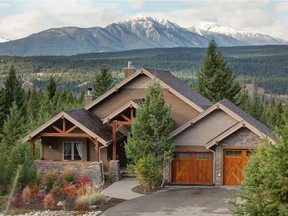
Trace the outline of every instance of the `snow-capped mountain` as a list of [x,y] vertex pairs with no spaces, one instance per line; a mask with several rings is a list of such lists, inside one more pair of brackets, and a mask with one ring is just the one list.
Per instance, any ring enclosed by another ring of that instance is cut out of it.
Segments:
[[208,33],[211,35],[211,34],[215,33],[228,36],[245,43],[248,45],[275,45],[284,44],[288,42],[286,41],[278,38],[272,37],[266,34],[262,34],[254,32],[242,31],[238,31],[229,26],[221,26],[215,23],[209,22],[201,22],[194,24],[190,29],[190,30],[198,32],[204,36]]
[[85,53],[119,51],[135,49],[153,48],[188,47],[206,47],[211,39],[215,40],[218,46],[240,46],[277,44],[281,45],[287,42],[270,36],[257,33],[247,33],[236,31],[229,27],[222,27],[216,24],[208,23],[199,23],[194,25],[190,28],[184,28],[168,20],[149,17],[137,17],[132,19],[108,25],[104,28],[99,27],[87,28],[69,27],[49,29],[29,36],[25,38],[0,44],[0,55],[18,55],[22,56],[41,55],[73,55]]
[[9,41],[10,40],[6,39],[0,37],[0,43],[4,43]]

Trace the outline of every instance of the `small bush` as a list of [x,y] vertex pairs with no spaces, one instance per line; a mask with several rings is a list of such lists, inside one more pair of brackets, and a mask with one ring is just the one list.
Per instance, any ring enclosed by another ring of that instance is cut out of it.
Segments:
[[54,208],[55,204],[55,202],[54,198],[52,194],[47,194],[44,199],[43,201],[44,207],[44,209],[50,209]]
[[12,205],[17,208],[20,208],[23,203],[23,199],[22,195],[18,194],[20,195],[15,196],[12,201]]
[[100,194],[100,190],[99,189],[87,184],[87,185],[84,186],[78,189],[77,192],[78,197],[81,196],[95,194]]
[[23,189],[22,194],[22,198],[24,203],[29,203],[31,198],[31,190],[29,186],[27,186]]
[[52,170],[54,171],[47,171],[44,177],[43,182],[45,186],[46,186],[48,191],[50,191],[52,188],[55,182],[58,178],[59,174],[57,170]]
[[105,175],[105,182],[106,184],[110,184],[113,183],[113,180],[111,175]]
[[69,197],[73,197],[77,195],[77,190],[75,185],[71,185],[68,183],[66,183],[64,187],[64,190],[65,194]]
[[76,174],[75,170],[73,166],[66,166],[64,169],[64,170],[62,174],[63,177],[66,182],[74,182],[75,180],[75,174]]
[[98,193],[93,193],[95,194],[89,194],[78,197],[75,202],[75,209],[78,210],[83,210],[87,208],[92,205],[98,205],[106,201],[106,197],[105,196]]
[[80,188],[86,185],[91,185],[91,183],[88,177],[89,176],[84,175],[86,176],[82,176],[77,179],[76,188]]
[[62,190],[60,187],[56,186],[55,186],[50,190],[50,194],[51,194],[55,197],[60,195]]

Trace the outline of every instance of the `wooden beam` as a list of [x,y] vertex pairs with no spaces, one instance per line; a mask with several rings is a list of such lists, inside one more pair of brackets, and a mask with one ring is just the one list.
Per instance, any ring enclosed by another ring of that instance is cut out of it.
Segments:
[[60,133],[64,132],[56,126],[55,125],[51,125],[53,126],[51,127]]
[[66,133],[66,121],[64,117],[63,120],[63,132]]
[[66,134],[69,134],[70,133],[78,127],[75,125],[74,126],[70,128],[70,129],[66,131]]
[[121,121],[113,121],[109,124],[114,125],[131,125],[132,123],[131,122]]
[[134,117],[134,111],[133,107],[130,107],[130,115],[131,123],[133,121]]
[[113,139],[113,150],[112,159],[115,160],[117,159],[117,151],[116,153],[117,149],[117,145],[116,147],[117,143],[117,137],[116,124],[114,124],[112,125]]
[[123,114],[119,115],[128,122],[131,122],[131,119],[130,119],[126,116]]
[[65,134],[67,133],[41,133],[40,136],[49,137],[86,137],[90,138],[91,136],[87,134],[73,133]]
[[95,146],[96,157],[96,161],[99,162],[99,143],[97,137],[93,142]]

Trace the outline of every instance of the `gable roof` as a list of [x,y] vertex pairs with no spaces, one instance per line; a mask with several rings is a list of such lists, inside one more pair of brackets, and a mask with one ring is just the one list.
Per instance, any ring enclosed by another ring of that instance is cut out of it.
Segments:
[[121,113],[125,110],[131,107],[131,106],[136,109],[138,109],[140,103],[141,103],[145,100],[143,99],[135,99],[133,100],[132,100],[127,103],[103,119],[102,118],[103,124],[104,124],[108,122],[115,117]]
[[232,103],[226,99],[223,100],[215,104],[191,120],[174,131],[172,132],[171,136],[173,137],[180,133],[203,118],[217,109],[220,109],[232,117],[236,119],[239,123],[231,128],[228,129],[224,132],[209,142],[207,143],[206,147],[210,147],[233,133],[241,127],[245,126],[246,127],[261,137],[267,137],[271,142],[275,142],[278,138],[274,135],[272,130],[254,118]]
[[92,113],[84,109],[77,109],[75,110],[69,110],[60,112],[44,124],[32,132],[22,139],[23,143],[29,141],[30,137],[34,137],[48,127],[63,117],[68,120],[86,133],[94,138],[97,138],[99,142],[105,145],[111,140],[112,134],[111,129],[108,128],[108,126],[103,125],[101,119]]
[[130,82],[134,79],[141,74],[144,74],[153,80],[155,79],[160,82],[161,85],[169,89],[169,91],[177,96],[200,112],[204,111],[213,104],[207,99],[194,91],[185,83],[171,74],[169,71],[162,70],[158,70],[142,67],[134,73],[128,77],[108,91],[86,106],[85,109],[88,110],[92,108],[97,104],[116,91],[126,84]]
[[184,82],[170,73],[169,71],[163,70],[158,70],[146,68],[144,66],[144,70],[145,69],[157,77],[157,78],[173,88],[175,90],[191,101],[192,101],[199,106],[204,110],[210,107],[212,104],[209,100],[193,90]]

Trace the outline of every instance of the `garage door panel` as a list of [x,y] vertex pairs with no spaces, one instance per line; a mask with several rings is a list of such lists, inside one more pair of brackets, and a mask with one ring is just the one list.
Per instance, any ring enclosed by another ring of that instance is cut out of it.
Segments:
[[250,151],[248,150],[224,150],[224,185],[237,185],[241,183],[242,180],[243,182],[244,176],[244,172],[248,159],[249,161]]
[[[177,153],[175,158],[172,162],[172,182],[174,183],[185,184],[213,184],[213,155],[210,153],[201,153],[197,152],[199,153],[185,153],[186,155],[180,155],[183,153]],[[185,158],[180,157],[185,156]],[[186,156],[189,154],[189,157]]]

